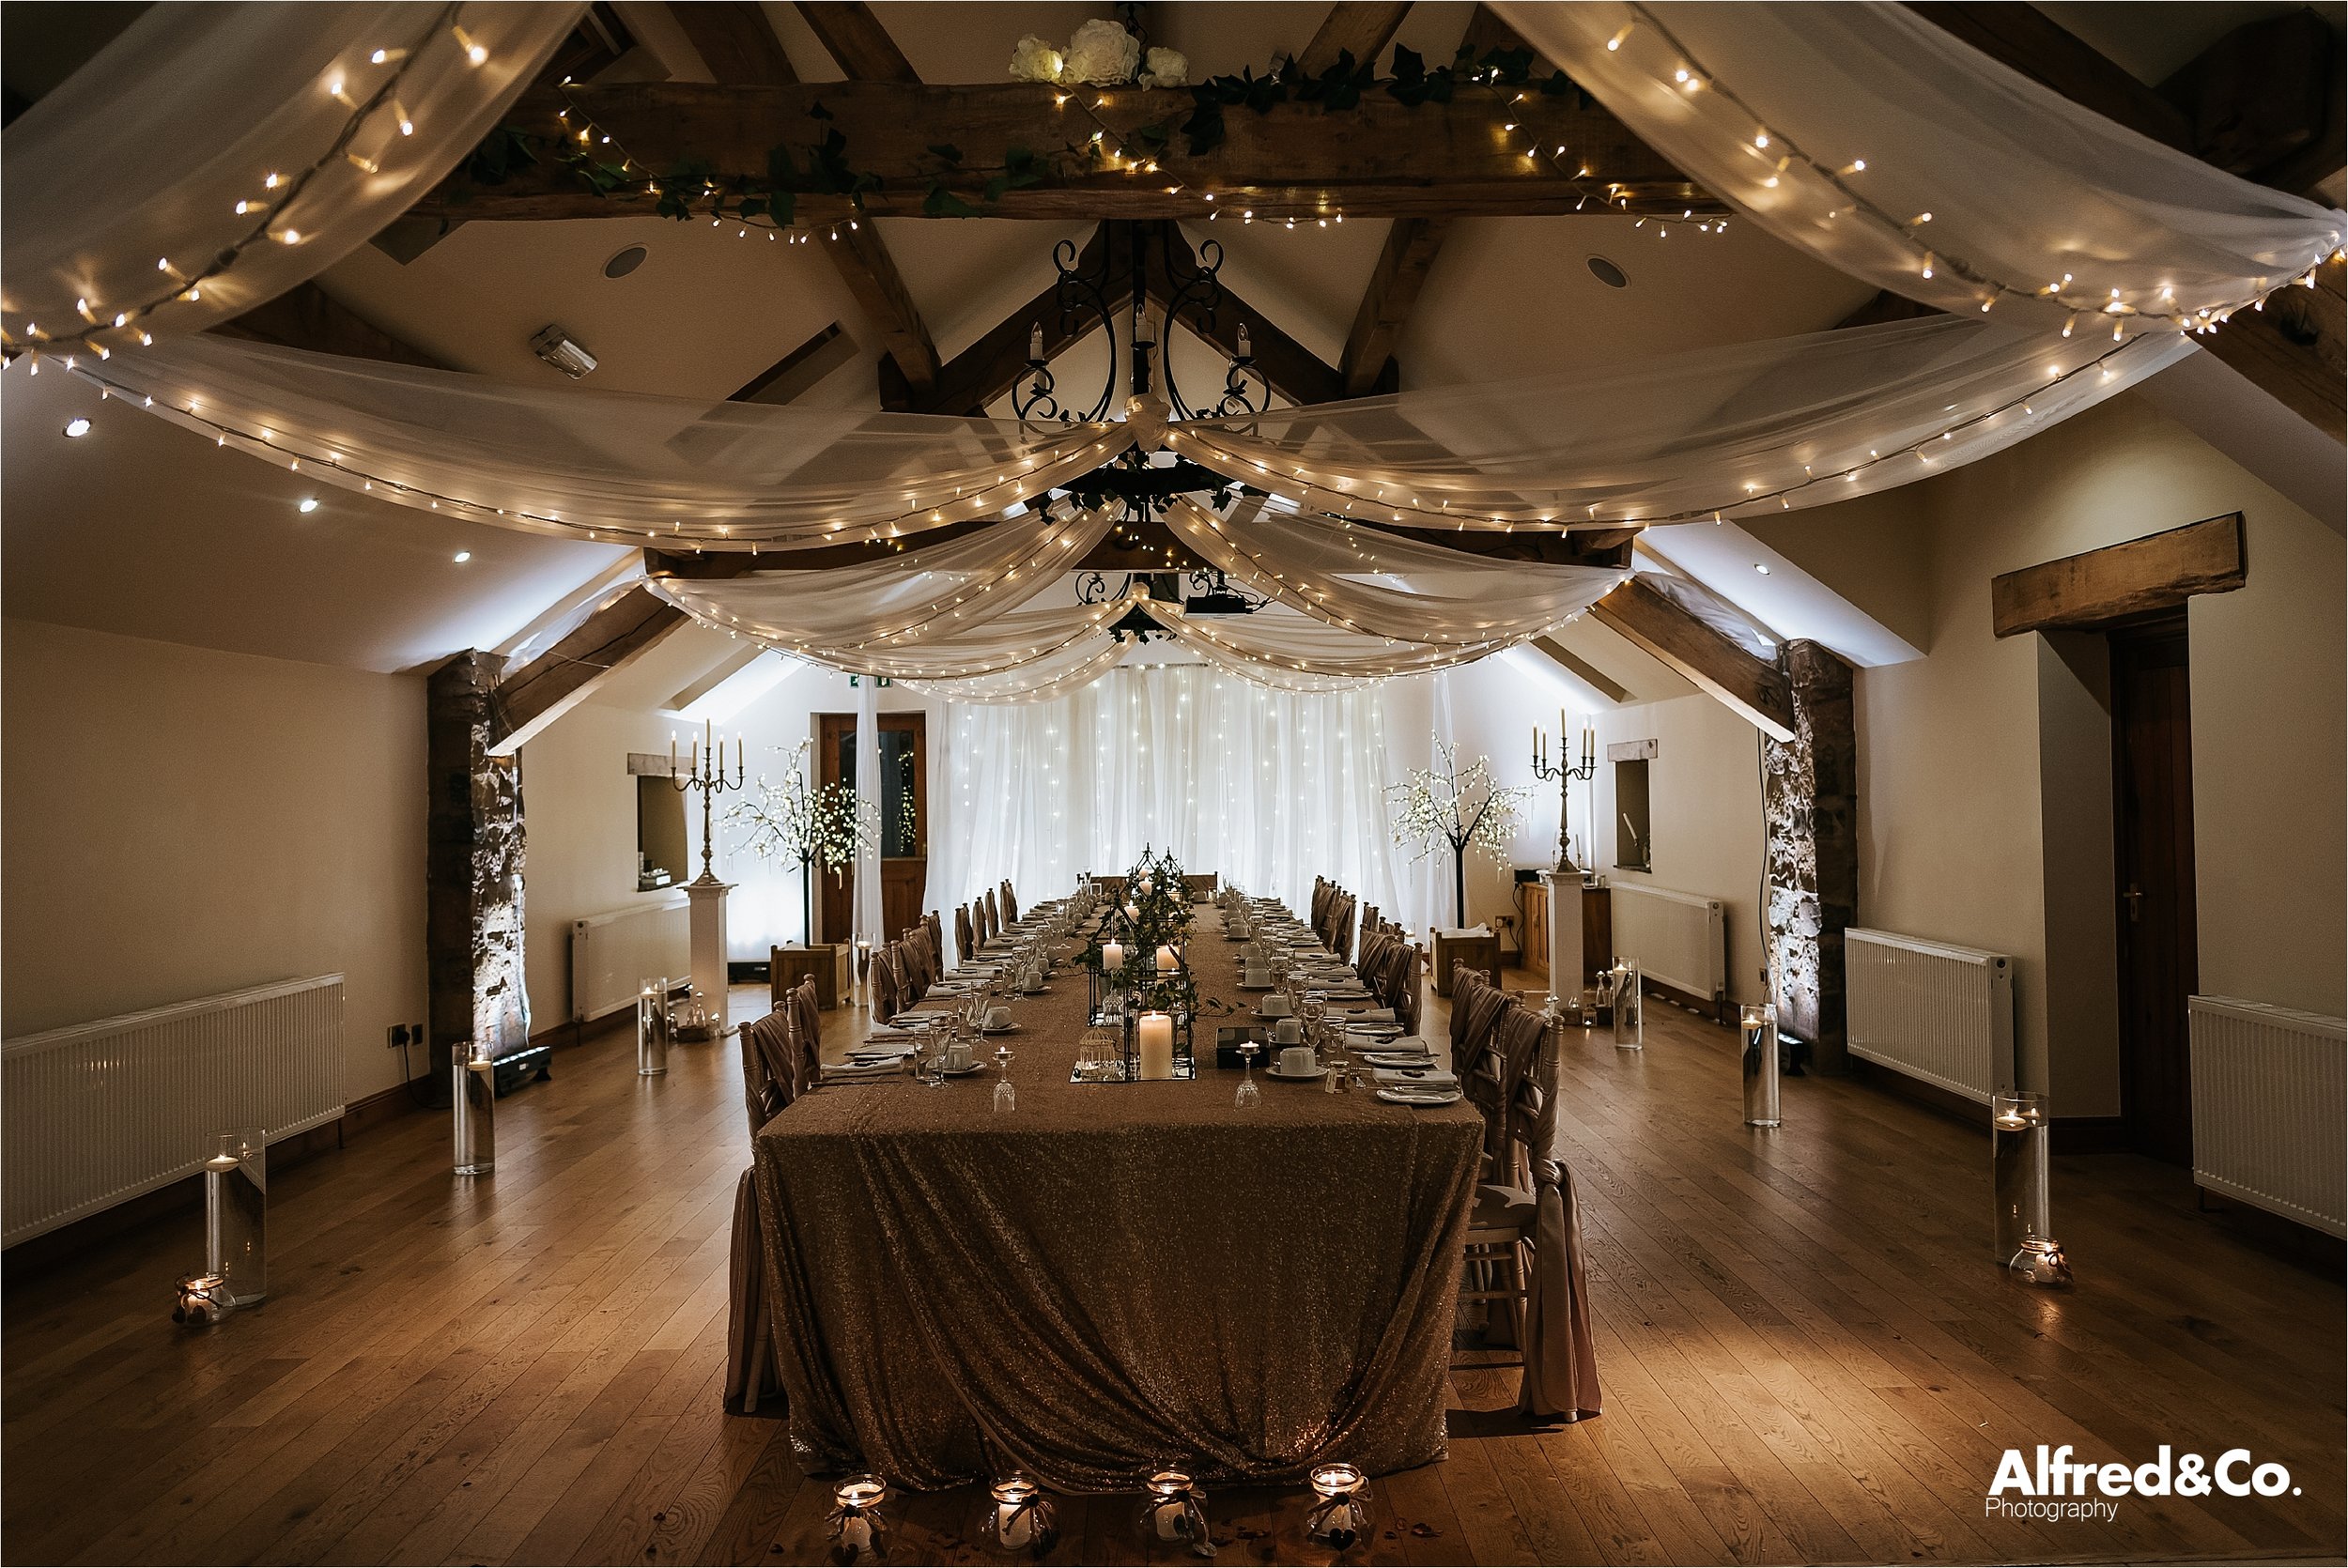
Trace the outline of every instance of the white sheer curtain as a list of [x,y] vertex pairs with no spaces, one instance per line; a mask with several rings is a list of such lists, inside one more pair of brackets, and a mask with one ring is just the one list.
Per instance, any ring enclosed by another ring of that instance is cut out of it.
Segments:
[[153,6],[8,130],[4,149],[6,323],[11,343],[134,350],[142,335],[189,334],[247,310],[325,270],[394,220],[477,146],[586,8],[581,4],[224,3]]
[[946,748],[944,792],[952,830],[934,845],[929,902],[945,910],[1009,876],[1024,904],[1065,891],[1083,871],[1122,870],[1148,846],[1172,850],[1186,867],[1303,906],[1316,875],[1332,876],[1375,904],[1396,909],[1409,878],[1388,827],[1388,714],[1405,683],[1384,683],[1330,694],[1270,690],[1203,665],[1121,666],[1074,694],[1026,705],[951,705],[937,725]]

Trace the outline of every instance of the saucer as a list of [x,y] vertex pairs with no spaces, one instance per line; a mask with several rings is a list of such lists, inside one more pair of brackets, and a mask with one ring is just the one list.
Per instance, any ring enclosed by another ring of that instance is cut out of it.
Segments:
[[983,1060],[974,1059],[970,1064],[961,1068],[948,1068],[943,1069],[944,1076],[956,1078],[968,1076],[986,1070],[991,1064]]
[[1266,1076],[1283,1082],[1319,1082],[1323,1075],[1321,1068],[1304,1074],[1290,1074],[1283,1071],[1275,1066],[1265,1069]]
[[1235,983],[1235,989],[1247,992],[1270,992],[1275,989],[1270,982],[1259,985],[1241,981]]
[[1019,1033],[1022,1025],[1014,1022],[1007,1024],[996,1026],[986,1026],[981,1028],[981,1034],[988,1036],[996,1036]]

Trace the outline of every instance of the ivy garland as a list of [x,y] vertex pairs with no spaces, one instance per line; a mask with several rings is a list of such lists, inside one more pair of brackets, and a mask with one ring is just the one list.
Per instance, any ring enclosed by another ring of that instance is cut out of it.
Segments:
[[[1227,140],[1227,111],[1242,108],[1264,115],[1276,104],[1292,101],[1318,105],[1325,114],[1353,111],[1375,91],[1408,106],[1452,101],[1460,85],[1536,89],[1546,97],[1575,97],[1585,107],[1593,100],[1562,71],[1536,79],[1530,48],[1461,49],[1450,63],[1430,68],[1417,52],[1397,45],[1389,77],[1378,78],[1374,60],[1357,63],[1349,51],[1318,74],[1307,74],[1291,57],[1259,77],[1251,70],[1212,78],[1191,87],[1192,111],[1178,126],[1157,121],[1120,134],[1125,146],[1148,156],[1163,152],[1179,133],[1192,157],[1205,156]],[[885,189],[883,177],[852,163],[847,138],[819,100],[808,112],[824,129],[812,144],[780,143],[768,149],[764,173],[720,172],[705,158],[687,156],[649,182],[657,195],[657,214],[678,220],[706,217],[792,226],[801,195],[842,197],[861,215],[866,193]],[[1000,166],[970,166],[952,144],[932,144],[919,177],[927,180],[924,217],[981,217],[1009,192],[1064,182],[1110,165],[1118,157],[1095,136],[1047,153],[1012,146]],[[501,187],[530,167],[551,161],[596,193],[615,198],[646,179],[626,163],[597,156],[586,139],[547,135],[508,125],[492,131],[467,160],[466,177],[478,187]],[[980,206],[959,193],[982,174]]]

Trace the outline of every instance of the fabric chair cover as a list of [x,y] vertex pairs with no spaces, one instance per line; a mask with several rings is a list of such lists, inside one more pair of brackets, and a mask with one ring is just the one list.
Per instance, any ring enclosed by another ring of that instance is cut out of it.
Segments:
[[923,916],[921,923],[927,931],[935,978],[942,978],[946,972],[943,923],[938,912],[933,911]]
[[982,944],[991,944],[998,938],[1003,928],[996,889],[989,888],[983,900],[984,914],[981,938]]
[[[772,1322],[764,1299],[765,1240],[752,1169],[747,1166],[736,1182],[729,1273],[729,1314],[723,1404],[730,1413],[747,1413],[781,1393],[771,1346]],[[753,1142],[757,1131],[790,1103],[803,1084],[796,1068],[796,994],[789,1010],[773,1011],[739,1031],[747,1120]],[[767,1354],[760,1354],[762,1338],[766,1341]]]
[[1014,923],[1019,919],[1018,906],[1012,884],[1008,878],[1001,883],[1002,911],[1005,920],[1010,923]]
[[1521,1007],[1517,1010],[1540,1036],[1530,1073],[1538,1105],[1527,1135],[1537,1207],[1525,1305],[1520,1412],[1535,1419],[1577,1421],[1601,1413],[1602,1401],[1589,1317],[1589,1281],[1577,1191],[1556,1146],[1560,1118],[1558,1032],[1537,1015]]
[[790,1020],[793,1029],[794,1061],[797,1089],[801,1094],[812,1087],[820,1077],[821,1045],[821,1007],[815,981],[811,976],[803,978],[792,993]]
[[958,964],[967,962],[977,948],[975,930],[968,904],[957,905],[955,913],[955,941]]
[[872,996],[871,1010],[874,1022],[888,1022],[901,1008],[900,992],[894,943],[873,949],[869,971]]

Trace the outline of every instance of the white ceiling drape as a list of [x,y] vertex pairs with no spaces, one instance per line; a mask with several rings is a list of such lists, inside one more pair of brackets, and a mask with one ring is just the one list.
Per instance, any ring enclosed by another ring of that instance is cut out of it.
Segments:
[[1499,14],[1650,146],[1772,234],[1850,275],[1958,314],[1989,314],[2049,332],[2074,320],[2075,336],[2194,327],[2288,284],[2340,250],[2348,220],[2341,212],[2248,181],[2131,131],[2000,65],[1905,6],[1886,3],[1630,4],[1609,0],[1563,5],[1498,0]]
[[230,318],[323,271],[381,230],[473,150],[585,8],[564,4],[235,3],[153,6],[8,128],[0,154],[6,213],[0,322],[10,346],[50,345],[54,353],[137,352],[142,335],[180,336]]

